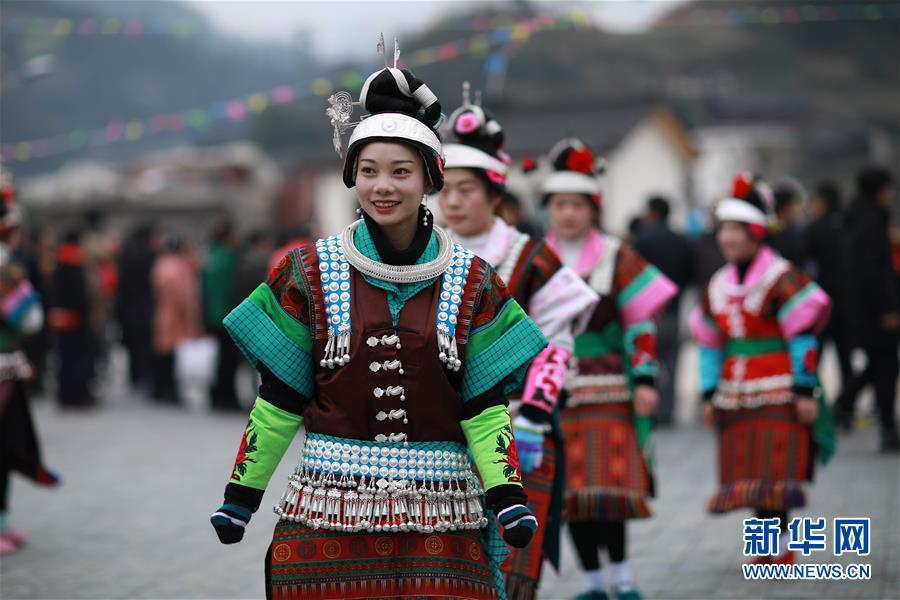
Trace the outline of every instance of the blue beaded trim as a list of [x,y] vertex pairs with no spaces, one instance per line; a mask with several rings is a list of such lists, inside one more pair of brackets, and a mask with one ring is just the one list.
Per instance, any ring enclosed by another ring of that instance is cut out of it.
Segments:
[[[351,330],[351,301],[350,266],[342,249],[341,236],[337,235],[316,242],[322,293],[327,320],[328,338],[324,357],[320,362],[321,366],[332,368],[348,363],[350,355],[349,341]],[[455,331],[462,301],[462,297],[474,254],[459,244],[454,244],[453,253],[450,263],[442,277],[440,297],[436,319],[440,360],[453,370],[457,370],[461,367],[455,337]]]
[[322,366],[332,367],[344,364],[349,360],[349,338],[351,330],[350,295],[350,265],[343,252],[340,235],[336,235],[325,239],[321,239],[316,242],[316,251],[318,256],[322,295],[325,307],[328,330],[328,340],[324,357],[321,362]]

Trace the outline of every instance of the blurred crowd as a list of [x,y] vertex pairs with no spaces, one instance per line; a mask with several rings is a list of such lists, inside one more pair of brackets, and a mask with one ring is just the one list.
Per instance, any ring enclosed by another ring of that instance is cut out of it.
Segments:
[[279,240],[265,231],[254,232],[241,239],[230,221],[223,220],[213,225],[207,248],[149,223],[138,225],[124,237],[103,230],[98,218],[87,219],[84,227],[72,228],[57,236],[44,231],[28,235],[17,234],[11,243],[17,262],[25,267],[29,278],[41,297],[47,319],[41,331],[25,340],[26,351],[36,370],[31,391],[53,393],[61,407],[75,409],[100,405],[113,346],[120,343],[128,357],[128,381],[135,392],[158,403],[178,404],[180,400],[176,372],[176,355],[190,351],[193,340],[216,340],[215,353],[205,353],[206,369],[212,371],[208,378],[210,404],[215,409],[240,410],[234,378],[241,358],[220,323],[226,314],[264,280],[269,269],[289,248],[306,242],[304,238]]
[[[215,341],[215,351],[185,362],[188,369],[199,361],[206,364],[209,398],[212,409],[239,410],[235,380],[241,357],[220,323],[226,314],[263,281],[271,267],[290,248],[309,241],[302,235],[278,239],[265,230],[240,237],[233,223],[223,220],[212,226],[206,247],[145,222],[123,236],[105,230],[96,214],[79,227],[58,234],[45,231],[18,234],[10,244],[42,299],[47,317],[45,328],[27,340],[26,350],[38,373],[33,385],[39,393],[46,385],[64,408],[85,408],[98,404],[113,344],[121,344],[127,352],[129,381],[135,391],[159,403],[179,404],[178,354],[190,355],[193,340]],[[861,170],[851,190],[825,179],[812,185],[809,192],[796,180],[783,180],[775,189],[776,217],[767,243],[818,281],[834,301],[831,322],[822,337],[835,345],[840,366],[841,390],[836,400],[836,421],[845,428],[851,427],[857,395],[868,385],[873,385],[882,425],[892,424],[898,372],[897,349],[900,320],[900,226],[890,220],[895,183],[890,172],[875,167]],[[670,202],[662,196],[648,198],[644,212],[633,219],[628,236],[638,251],[688,294],[703,287],[715,270],[725,263],[715,241],[715,222],[709,221],[705,230],[689,236],[675,231],[669,223]],[[659,349],[661,364],[659,425],[671,425],[676,405],[676,367],[685,333],[682,302],[680,297],[669,304],[659,323]],[[509,193],[499,208],[500,216],[529,234],[539,234],[540,226],[526,219],[520,202]]]

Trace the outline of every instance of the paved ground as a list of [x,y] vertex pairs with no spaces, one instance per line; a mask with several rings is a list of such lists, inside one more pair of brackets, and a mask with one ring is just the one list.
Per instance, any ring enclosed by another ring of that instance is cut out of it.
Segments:
[[[254,518],[242,544],[220,546],[208,522],[208,514],[218,506],[245,419],[242,415],[225,416],[149,406],[119,391],[104,409],[86,414],[61,413],[47,402],[36,402],[35,413],[48,464],[64,475],[64,486],[55,491],[39,489],[19,479],[13,482],[12,516],[16,525],[31,536],[28,547],[0,563],[0,594],[1,598],[262,598],[262,559],[276,517],[263,508]],[[900,471],[897,457],[876,454],[872,428],[841,439],[841,449],[810,492],[809,516],[868,516],[872,518],[871,582],[758,583],[741,580],[741,512],[714,518],[703,513],[704,502],[713,488],[714,466],[712,434],[697,427],[686,426],[657,434],[660,497],[654,504],[656,517],[630,527],[629,550],[638,582],[648,598],[675,599],[767,598],[852,598],[883,599],[900,597]],[[541,590],[541,598],[566,598],[580,591],[580,574],[566,535],[562,572],[558,576],[547,569]],[[294,462],[288,457],[274,477],[263,506],[273,505]],[[806,562],[847,562],[824,553]],[[287,457],[297,456],[296,444]]]

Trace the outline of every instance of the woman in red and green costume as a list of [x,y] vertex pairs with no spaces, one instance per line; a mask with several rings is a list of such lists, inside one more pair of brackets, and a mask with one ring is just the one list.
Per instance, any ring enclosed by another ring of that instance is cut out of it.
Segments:
[[59,483],[58,476],[44,466],[40,445],[29,405],[28,383],[34,376],[34,371],[23,350],[22,343],[26,337],[39,331],[43,325],[43,311],[40,298],[28,279],[24,268],[16,259],[12,238],[18,234],[21,215],[15,200],[15,190],[5,170],[0,165],[0,556],[13,553],[21,549],[27,542],[25,535],[10,525],[8,518],[8,504],[12,474],[17,472],[39,485],[53,487]]
[[[275,509],[279,519],[267,557],[268,597],[343,598],[446,596],[504,598],[499,566],[511,546],[527,546],[538,524],[526,505],[507,407],[507,396],[521,389],[526,369],[547,342],[490,266],[450,240],[423,205],[425,194],[444,185],[442,148],[435,130],[442,109],[433,93],[407,70],[387,67],[366,79],[358,103],[370,113],[352,132],[342,175],[347,186],[355,189],[364,216],[340,234],[288,253],[257,290],[224,320],[238,347],[260,372],[262,381],[220,509],[211,518],[222,543],[238,542],[279,461],[302,424],[307,433],[299,463]],[[337,149],[354,107],[348,93],[330,97]]]
[[598,179],[601,164],[582,142],[572,137],[557,143],[547,157],[553,171],[542,184],[542,197],[550,217],[552,230],[546,241],[602,298],[588,321],[587,330],[576,338],[574,356],[577,365],[567,384],[570,394],[560,415],[567,454],[565,514],[584,574],[585,591],[579,598],[600,600],[608,597],[598,551],[605,546],[609,555],[610,586],[619,600],[636,600],[641,597],[633,582],[626,556],[626,520],[651,516],[647,500],[653,493],[650,437],[652,418],[659,400],[654,381],[658,372],[655,319],[677,292],[677,286],[620,239],[599,231],[601,197]]
[[830,311],[830,299],[815,282],[765,244],[774,196],[765,181],[748,173],[735,177],[731,196],[718,203],[715,213],[720,224],[716,240],[728,263],[712,276],[690,320],[692,332],[700,345],[700,370],[704,422],[718,429],[719,487],[707,506],[714,515],[742,508],[754,509],[758,518],[779,518],[783,534],[777,556],[761,559],[765,562],[792,563],[795,557],[785,544],[789,510],[805,506],[804,481],[811,480],[816,453],[824,462],[834,451],[833,426],[822,396],[817,375],[819,353],[818,334],[827,323]]
[[573,270],[563,265],[554,251],[543,240],[521,233],[495,215],[504,191],[508,157],[503,153],[504,135],[501,125],[481,105],[470,103],[465,83],[462,105],[450,115],[449,128],[457,143],[446,144],[446,184],[438,198],[442,214],[459,243],[495,267],[508,286],[511,294],[540,328],[548,340],[548,346],[530,365],[523,393],[512,404],[514,431],[530,508],[544,526],[528,549],[514,550],[503,568],[509,597],[518,600],[530,600],[536,596],[544,559],[559,568],[559,537],[562,507],[564,451],[560,433],[557,401],[566,379],[576,334],[583,329],[599,298]]

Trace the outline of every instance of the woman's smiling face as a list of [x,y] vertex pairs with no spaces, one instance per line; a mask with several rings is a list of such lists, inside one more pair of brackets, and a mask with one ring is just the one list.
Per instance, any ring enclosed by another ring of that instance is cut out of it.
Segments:
[[392,228],[410,221],[415,221],[418,215],[418,209],[424,195],[430,187],[422,158],[418,152],[406,144],[385,142],[371,142],[362,148],[357,161],[356,180],[356,191],[361,207],[379,226]]

